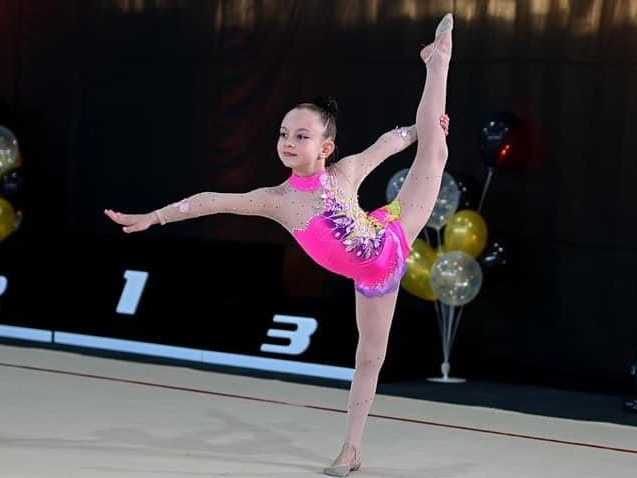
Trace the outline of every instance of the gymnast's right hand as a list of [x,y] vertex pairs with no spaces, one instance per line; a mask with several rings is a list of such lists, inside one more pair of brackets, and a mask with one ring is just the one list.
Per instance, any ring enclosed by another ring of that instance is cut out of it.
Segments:
[[125,214],[108,209],[105,209],[104,212],[112,221],[123,226],[122,230],[127,233],[144,231],[153,225],[158,224],[158,217],[154,212],[143,214]]

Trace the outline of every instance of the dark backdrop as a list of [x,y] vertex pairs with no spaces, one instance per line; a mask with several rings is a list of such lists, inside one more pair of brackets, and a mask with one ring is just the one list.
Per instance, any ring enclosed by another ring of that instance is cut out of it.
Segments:
[[[0,95],[4,101],[2,122],[16,131],[24,155],[24,220],[19,231],[0,247],[33,248],[43,254],[81,244],[98,252],[106,240],[121,234],[100,215],[105,206],[132,212],[155,208],[201,190],[240,191],[284,180],[288,174],[275,157],[276,134],[281,115],[296,102],[320,94],[336,95],[341,107],[338,142],[341,155],[355,152],[395,125],[411,123],[425,77],[418,53],[421,43],[430,41],[434,26],[444,11],[453,10],[456,20],[454,55],[450,75],[448,111],[452,119],[449,167],[484,181],[485,169],[479,154],[480,129],[494,111],[511,111],[523,120],[531,134],[525,152],[532,160],[523,168],[495,171],[483,211],[491,235],[504,238],[512,257],[511,264],[487,275],[480,295],[465,309],[452,358],[456,372],[467,376],[608,390],[620,387],[637,344],[637,324],[632,301],[635,296],[637,173],[633,119],[637,111],[637,0],[526,1],[290,0],[286,1],[228,0],[0,0]],[[292,301],[326,299],[342,302],[343,319],[353,321],[350,284],[315,267],[276,225],[261,219],[221,215],[149,230],[145,238],[170,240],[175,254],[193,241],[235,241],[249,248],[264,243],[283,246],[281,293]],[[396,377],[426,375],[437,371],[440,347],[431,305],[402,293],[386,373]],[[383,202],[386,182],[395,171],[409,165],[411,149],[384,163],[361,187],[361,203],[370,208]],[[235,284],[249,295],[257,280]],[[245,276],[261,273],[248,264]]]

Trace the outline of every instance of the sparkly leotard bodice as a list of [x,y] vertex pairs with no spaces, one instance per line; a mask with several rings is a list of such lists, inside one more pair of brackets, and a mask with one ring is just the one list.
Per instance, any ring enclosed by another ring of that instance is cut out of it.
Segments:
[[396,290],[405,271],[405,261],[410,251],[402,228],[398,220],[399,206],[396,202],[368,213],[362,210],[354,198],[345,196],[337,186],[335,178],[323,170],[311,176],[303,177],[292,174],[288,180],[288,184],[297,191],[319,191],[322,204],[317,207],[317,213],[309,219],[305,227],[301,229],[293,229],[292,234],[301,247],[320,265],[337,274],[353,279],[358,291],[367,296],[379,296]]

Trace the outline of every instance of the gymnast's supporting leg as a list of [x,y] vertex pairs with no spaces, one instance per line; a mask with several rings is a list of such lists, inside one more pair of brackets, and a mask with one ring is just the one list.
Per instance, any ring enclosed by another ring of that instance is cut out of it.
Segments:
[[416,125],[418,137],[416,156],[397,196],[401,207],[401,222],[405,230],[408,242],[412,243],[425,225],[430,215],[439,191],[442,176],[448,155],[445,133],[440,127],[439,119],[445,112],[448,70],[451,56],[453,17],[449,13],[443,17],[437,28],[434,42],[421,50],[421,57],[426,64],[427,74],[422,96],[416,112]]
[[380,370],[385,358],[392,319],[394,314],[398,291],[378,297],[367,297],[356,292],[356,317],[359,337],[356,351],[355,370],[349,394],[346,436],[341,452],[334,462],[331,467],[326,468],[326,473],[336,476],[345,476],[352,469],[356,469],[360,462],[359,450],[364,427],[375,395]]
[[[416,115],[416,125],[418,133],[418,147],[415,159],[398,195],[401,206],[401,222],[411,244],[427,221],[437,195],[448,152],[444,133],[439,124],[439,118],[445,112],[447,74],[451,50],[452,15],[446,15],[438,26],[434,43],[424,48],[420,54],[427,66],[427,76],[423,93]],[[331,466],[324,469],[325,474],[336,476],[347,476],[350,471],[360,468],[359,450],[363,431],[376,391],[380,370],[384,362],[398,291],[378,297],[366,297],[356,292],[356,314],[359,337],[356,353],[355,371],[349,394],[346,438],[340,453]]]

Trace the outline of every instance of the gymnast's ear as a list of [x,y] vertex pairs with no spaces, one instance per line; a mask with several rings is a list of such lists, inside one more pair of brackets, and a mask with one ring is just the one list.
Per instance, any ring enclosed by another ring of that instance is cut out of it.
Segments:
[[326,159],[331,156],[335,149],[335,143],[333,139],[329,138],[327,138],[322,144],[319,156],[320,159]]

